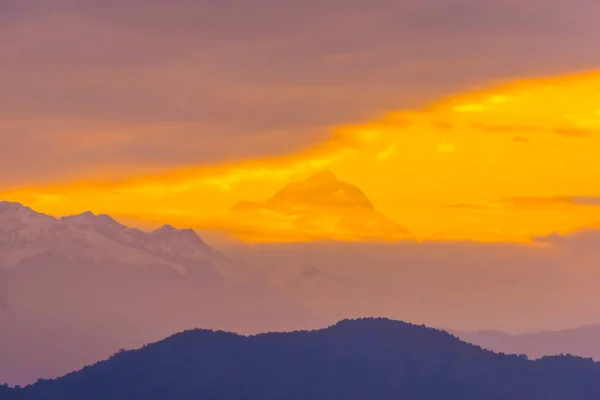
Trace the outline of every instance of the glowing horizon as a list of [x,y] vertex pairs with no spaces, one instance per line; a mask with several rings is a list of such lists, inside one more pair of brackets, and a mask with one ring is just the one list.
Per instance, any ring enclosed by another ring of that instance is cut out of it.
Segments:
[[[528,242],[532,237],[572,231],[600,223],[600,184],[594,180],[600,172],[600,160],[595,154],[600,148],[600,70],[572,75],[521,80],[479,91],[448,97],[420,110],[400,110],[373,122],[333,128],[329,140],[289,154],[229,163],[187,167],[115,180],[109,176],[85,177],[48,186],[27,185],[0,191],[0,199],[20,202],[38,211],[57,216],[89,210],[127,218],[142,225],[158,221],[184,227],[217,229],[253,241],[286,241],[297,227],[287,219],[279,239],[268,232],[274,220],[242,221],[240,215],[230,216],[229,209],[240,200],[264,201],[291,182],[301,181],[321,170],[330,170],[341,180],[360,188],[383,215],[414,233],[418,239]],[[338,234],[329,227],[322,239],[345,240],[347,235]],[[292,235],[302,242],[304,235]],[[389,239],[382,233],[379,239]]]

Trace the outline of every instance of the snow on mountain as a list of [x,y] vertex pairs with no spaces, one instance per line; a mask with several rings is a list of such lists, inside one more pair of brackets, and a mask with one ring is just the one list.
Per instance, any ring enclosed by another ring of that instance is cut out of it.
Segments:
[[58,219],[34,211],[20,204],[3,202],[0,208],[0,381],[18,384],[30,383],[41,377],[55,377],[109,356],[121,348],[138,347],[174,332],[200,326],[252,333],[269,330],[296,329],[312,321],[313,313],[272,287],[244,265],[231,260],[209,246],[192,230],[181,230],[167,225],[150,232],[130,228],[105,215],[96,215],[90,212]]
[[90,212],[64,217],[59,219],[36,212],[18,203],[0,202],[0,267],[16,267],[29,258],[46,253],[67,255],[71,257],[90,260],[97,263],[116,262],[141,266],[167,266],[182,274],[189,273],[191,268],[207,268],[222,269],[231,275],[233,262],[204,243],[193,230],[179,230],[167,225],[152,232],[147,232],[124,226],[107,215],[96,215]]

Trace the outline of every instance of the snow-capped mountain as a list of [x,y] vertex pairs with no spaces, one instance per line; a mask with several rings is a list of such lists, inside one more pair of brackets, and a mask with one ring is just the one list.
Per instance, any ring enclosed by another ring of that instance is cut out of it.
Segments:
[[30,383],[41,377],[55,377],[109,356],[121,348],[137,347],[165,336],[175,331],[199,327],[233,330],[250,333],[305,326],[313,314],[249,271],[243,264],[232,260],[210,247],[191,230],[180,230],[166,225],[150,233],[127,227],[106,215],[95,215],[89,212],[59,219],[36,212],[18,203],[1,202],[0,207],[0,381],[16,384]]
[[0,206],[0,267],[15,267],[31,258],[49,252],[53,254],[66,254],[71,258],[86,259],[94,263],[117,262],[139,266],[162,266],[169,267],[181,274],[186,274],[195,268],[212,268],[220,274],[227,275],[226,279],[241,279],[241,274],[236,276],[234,262],[213,249],[202,241],[193,230],[179,230],[167,225],[151,232],[126,227],[107,215],[96,215],[90,212],[58,219],[34,211],[18,203],[2,202]]

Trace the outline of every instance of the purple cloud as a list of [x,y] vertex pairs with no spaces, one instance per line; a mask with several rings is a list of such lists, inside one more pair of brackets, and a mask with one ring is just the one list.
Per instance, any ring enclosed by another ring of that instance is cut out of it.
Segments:
[[[600,3],[584,0],[575,5],[565,0],[523,2],[511,0],[497,0],[482,4],[474,0],[429,0],[413,4],[391,1],[337,0],[284,3],[271,0],[249,1],[131,1],[61,0],[50,2],[38,0],[7,0],[0,5],[0,45],[4,51],[0,71],[0,138],[0,172],[3,186],[36,179],[57,179],[83,164],[96,169],[112,166],[149,168],[193,164],[276,153],[311,144],[327,135],[329,126],[366,119],[392,109],[419,106],[439,96],[509,78],[586,69],[598,65],[600,57],[595,50],[599,29]],[[128,136],[124,142],[83,150],[69,146],[65,136],[89,137],[90,143],[106,130]],[[161,133],[146,133],[154,127]]]

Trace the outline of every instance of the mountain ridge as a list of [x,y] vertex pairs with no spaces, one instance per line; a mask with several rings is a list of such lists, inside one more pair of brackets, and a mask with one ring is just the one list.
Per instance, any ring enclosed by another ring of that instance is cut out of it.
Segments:
[[207,245],[194,231],[164,226],[150,232],[124,226],[108,216],[98,216],[90,212],[59,219],[36,212],[22,204],[4,202],[0,207],[0,380],[23,384],[42,377],[54,377],[108,355],[120,348],[135,347],[158,339],[174,331],[200,326],[254,332],[270,327],[310,325],[315,314],[286,296],[242,264]]
[[355,400],[369,398],[381,400],[404,398],[415,400],[479,400],[484,398],[491,400],[591,400],[600,397],[600,365],[588,359],[566,356],[531,361],[522,356],[497,354],[462,341],[445,331],[383,318],[364,318],[341,321],[324,329],[283,333],[269,333],[247,336],[227,332],[198,329],[185,331],[138,349],[120,352],[110,358],[55,380],[44,380],[20,390],[6,390],[2,400],[115,399],[145,398],[149,400],[213,398],[226,399],[275,399],[306,400],[332,398]]
[[470,332],[460,331],[453,331],[453,333],[463,340],[493,351],[509,353],[520,353],[525,354],[532,358],[540,358],[548,355],[571,354],[583,357],[589,357],[600,362],[600,324],[588,324],[580,327],[551,331],[526,333],[520,334],[508,334],[504,332],[495,330],[483,330]]
[[[163,264],[185,274],[193,263],[210,263],[214,262],[229,263],[223,255],[206,245],[194,231],[189,229],[181,230],[166,225],[151,232],[145,232],[136,228],[127,227],[106,214],[97,215],[89,211],[75,215],[58,218],[37,212],[30,208],[19,203],[0,202],[0,221],[4,223],[0,228],[0,254],[4,253],[2,259],[8,260],[8,266],[15,266],[25,258],[39,254],[46,250],[68,247],[67,242],[76,242],[80,244],[64,251],[76,250],[87,257],[102,258],[102,253],[114,246],[121,251],[112,251],[113,255],[128,254],[127,261],[137,258],[138,263]],[[83,251],[82,242],[87,245],[87,251]],[[25,257],[20,257],[14,253],[25,253]]]

